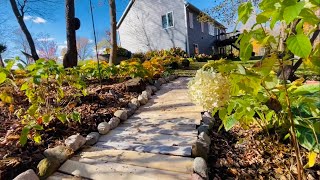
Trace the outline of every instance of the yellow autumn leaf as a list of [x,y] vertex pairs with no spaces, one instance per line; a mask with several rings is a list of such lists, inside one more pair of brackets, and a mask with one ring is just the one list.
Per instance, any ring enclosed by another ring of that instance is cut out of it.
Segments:
[[313,152],[309,152],[308,157],[308,164],[305,165],[304,168],[310,168],[314,166],[316,162],[317,157],[317,153]]

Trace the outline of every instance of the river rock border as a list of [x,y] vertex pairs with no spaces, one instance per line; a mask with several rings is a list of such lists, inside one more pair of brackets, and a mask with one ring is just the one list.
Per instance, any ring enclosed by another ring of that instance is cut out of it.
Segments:
[[85,146],[91,146],[97,143],[99,139],[100,135],[106,135],[110,131],[118,126],[122,122],[126,121],[130,117],[138,110],[140,106],[147,104],[152,95],[153,95],[160,89],[162,85],[174,80],[179,77],[176,75],[171,75],[164,78],[160,78],[154,81],[152,85],[148,85],[144,91],[137,98],[133,98],[129,103],[127,108],[121,109],[114,113],[114,117],[109,120],[109,122],[103,122],[99,124],[96,132],[90,132],[85,138],[79,134],[73,135],[69,137],[65,140],[64,145],[60,145],[56,147],[47,149],[43,153],[45,157],[44,159],[40,161],[37,167],[39,171],[38,175],[31,169],[24,172],[15,177],[13,180],[36,180],[45,179],[57,171],[62,164],[63,163],[74,155],[74,153],[80,149]]
[[205,180],[209,179],[208,174],[208,170],[206,161],[208,160],[208,156],[210,151],[211,140],[209,135],[208,135],[211,129],[214,122],[214,117],[212,117],[211,113],[207,112],[204,112],[200,114],[202,114],[202,118],[200,126],[197,128],[198,132],[198,138],[196,142],[192,145],[192,156],[195,157],[193,164],[193,169],[194,173],[192,176],[192,180]]

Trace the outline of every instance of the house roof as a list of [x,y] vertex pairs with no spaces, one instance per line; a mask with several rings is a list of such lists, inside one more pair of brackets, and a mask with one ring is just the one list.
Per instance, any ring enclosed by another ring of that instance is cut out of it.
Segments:
[[[117,28],[119,28],[125,18],[133,5],[136,0],[130,0],[130,1],[124,12],[121,17],[118,23],[117,24]],[[202,11],[195,6],[190,3],[186,1],[185,2],[185,6],[193,10],[194,11],[199,13],[202,12]],[[214,23],[223,28],[226,29],[226,27],[220,23],[209,16],[214,22]]]

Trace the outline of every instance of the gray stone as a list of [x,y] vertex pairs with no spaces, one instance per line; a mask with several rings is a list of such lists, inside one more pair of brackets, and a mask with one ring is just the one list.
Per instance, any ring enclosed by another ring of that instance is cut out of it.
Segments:
[[128,118],[130,117],[135,113],[136,109],[128,108],[126,110]]
[[82,147],[86,142],[86,139],[82,136],[78,134],[77,135],[73,135],[69,137],[65,140],[65,145],[70,148],[74,151],[76,151]]
[[98,132],[93,132],[89,133],[86,137],[86,144],[90,146],[96,144],[99,139],[100,135]]
[[210,146],[211,143],[211,139],[210,138],[206,133],[202,132],[202,134],[201,132],[199,136],[198,136],[200,140],[204,141],[206,143]]
[[110,130],[111,128],[110,124],[106,122],[103,122],[99,124],[97,130],[98,128],[98,132],[103,135],[107,134]]
[[39,180],[39,178],[36,174],[32,169],[30,169],[20,174],[13,179],[14,180]]
[[149,99],[150,99],[153,93],[153,92],[150,86],[147,86],[145,91],[146,91]]
[[146,92],[144,91],[142,91],[146,93],[142,93],[141,95],[139,95],[138,99],[141,105],[144,105],[148,103],[148,97]]
[[203,132],[207,134],[209,133],[209,125],[204,124],[200,126],[196,129],[198,129],[198,133],[201,134]]
[[154,95],[158,90],[157,87],[153,86],[149,86],[151,89]]
[[193,173],[191,179],[192,180],[204,180],[204,178],[203,178],[199,175],[197,173]]
[[201,140],[198,139],[195,144],[192,145],[192,156],[195,157],[201,157],[205,159],[208,159],[209,149],[209,148],[208,144],[207,144]]
[[140,107],[140,103],[138,99],[137,98],[133,98],[130,102],[138,107]]
[[120,124],[121,120],[117,117],[113,117],[113,119],[112,117],[108,123],[109,124],[111,129],[114,129]]
[[145,84],[142,78],[133,78],[135,79],[131,79],[125,82],[125,84],[127,91],[132,92],[140,92],[144,90],[146,85]]
[[193,164],[193,168],[194,172],[201,176],[202,178],[207,179],[208,177],[208,171],[206,162],[203,158],[199,157],[196,157],[194,160]]
[[165,77],[164,79],[166,82],[167,83],[171,82],[170,81],[170,80],[169,76]]
[[74,152],[73,151],[72,149],[65,146],[59,145],[61,146],[53,147],[55,148],[50,148],[44,151],[44,153],[45,157],[50,158],[51,158],[55,159],[59,161],[59,163],[62,163],[72,156]]
[[134,110],[139,109],[137,108],[139,107],[134,104],[130,102],[129,101],[128,106],[130,109],[136,109]]
[[166,80],[163,78],[159,78],[158,81],[162,84],[166,84]]
[[170,81],[172,81],[176,79],[175,75],[170,75],[169,77]]
[[126,121],[128,117],[127,112],[124,110],[119,110],[115,112],[114,115],[116,117],[117,117],[122,121]]
[[161,82],[157,80],[156,80],[154,84],[154,85],[157,89],[158,90],[162,89],[161,88]]
[[41,179],[45,179],[51,175],[56,171],[59,169],[60,165],[59,161],[56,159],[50,158],[46,158],[42,160],[41,160],[38,165],[37,167],[39,172],[40,173],[38,173]]

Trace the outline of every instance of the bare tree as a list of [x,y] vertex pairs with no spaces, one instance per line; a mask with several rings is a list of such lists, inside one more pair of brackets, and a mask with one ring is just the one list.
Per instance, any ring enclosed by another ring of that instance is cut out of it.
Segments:
[[20,50],[18,51],[24,52],[23,54],[24,54],[26,59],[27,64],[31,64],[33,61],[31,57],[27,55],[31,53],[30,47],[26,38],[24,34],[21,29],[17,29],[13,31],[13,38],[11,39],[15,46],[13,47]]
[[109,65],[113,65],[113,62],[115,62],[117,53],[117,34],[116,29],[117,31],[116,22],[116,5],[115,0],[109,0],[110,18],[111,26],[110,24],[111,34],[111,46],[112,44],[110,55],[109,61]]
[[92,50],[92,45],[91,41],[87,38],[83,37],[77,37],[77,48],[78,56],[80,60],[84,60],[86,58],[91,54]]
[[75,11],[74,0],[65,0],[66,22],[67,45],[67,52],[64,57],[63,60],[63,66],[66,68],[77,66],[77,62],[78,62],[77,58],[77,54],[76,35],[76,30],[80,28],[80,23],[79,19],[75,18]]
[[4,67],[5,66],[2,58],[1,54],[5,52],[7,48],[5,45],[1,44],[0,45],[0,67]]
[[36,45],[39,53],[39,57],[42,58],[50,60],[57,60],[56,51],[57,53],[57,47],[58,47],[56,42],[47,34],[41,34],[37,40],[36,41]]

